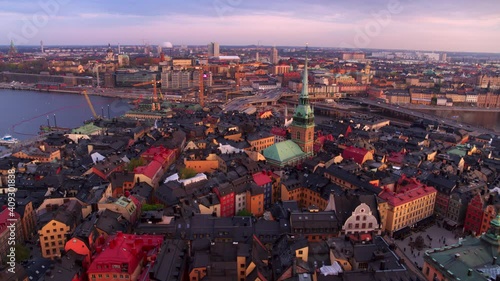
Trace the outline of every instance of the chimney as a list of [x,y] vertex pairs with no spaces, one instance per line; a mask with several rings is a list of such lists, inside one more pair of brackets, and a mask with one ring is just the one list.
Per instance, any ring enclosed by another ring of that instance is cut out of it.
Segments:
[[385,260],[382,260],[380,263],[380,270],[383,271],[385,270]]

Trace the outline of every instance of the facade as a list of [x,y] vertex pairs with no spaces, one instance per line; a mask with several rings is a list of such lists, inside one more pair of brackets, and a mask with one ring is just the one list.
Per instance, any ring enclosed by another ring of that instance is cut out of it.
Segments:
[[5,256],[10,252],[10,247],[12,247],[13,243],[9,238],[15,233],[16,243],[20,243],[23,239],[21,223],[21,218],[18,213],[14,212],[14,217],[10,216],[10,211],[6,208],[0,212],[0,263],[7,260]]
[[500,76],[498,75],[479,75],[477,79],[477,85],[481,88],[487,88],[489,87],[493,89],[500,89]]
[[258,217],[262,216],[265,210],[264,207],[264,188],[255,184],[251,184],[249,189],[247,191],[246,200],[247,200],[246,204],[246,208],[253,216]]
[[313,155],[314,135],[314,129],[315,125],[314,120],[314,113],[310,105],[309,101],[308,88],[308,72],[307,55],[306,57],[305,66],[303,76],[303,85],[301,93],[299,96],[299,101],[298,105],[295,109],[295,111],[292,124],[290,126],[291,139],[300,147],[307,157]]
[[229,183],[224,183],[214,189],[214,191],[217,195],[219,198],[221,211],[220,214],[221,217],[231,217],[235,215],[235,196],[234,187]]
[[494,219],[497,214],[497,209],[495,205],[489,203],[490,196],[496,196],[489,194],[485,196],[478,193],[471,200],[467,206],[467,208],[463,230],[467,233],[470,233],[475,236],[479,236],[484,234],[488,229],[490,225],[491,220]]
[[477,105],[478,107],[491,108],[499,108],[500,106],[500,93],[499,91],[495,92],[489,91],[488,92],[479,94],[477,100]]
[[21,220],[23,239],[27,240],[31,239],[36,232],[36,215],[35,211],[33,207],[33,202],[28,197],[23,199],[17,199],[17,205],[16,212],[19,213]]
[[257,151],[260,153],[265,149],[271,146],[275,143],[275,137],[271,133],[267,133],[263,132],[258,134],[253,134],[247,137],[247,139],[246,139],[251,146],[246,150]]
[[220,55],[220,52],[219,43],[215,42],[212,42],[208,44],[208,56],[217,57],[221,56]]
[[116,71],[115,76],[116,78],[115,83],[117,87],[133,87],[134,84],[152,81],[153,80],[160,80],[159,74],[155,72],[145,71],[139,71],[135,72],[123,71],[118,70],[120,71]]
[[261,173],[257,173],[253,175],[253,179],[255,183],[259,186],[263,188],[264,202],[264,206],[266,209],[270,207],[273,200],[272,195],[272,186],[271,171],[265,172],[267,171],[262,171]]
[[276,48],[277,47],[273,47],[271,54],[270,61],[271,63],[275,65],[277,64],[279,60],[278,51]]
[[[76,227],[80,222],[82,218],[82,207],[80,203],[74,199],[65,203],[56,210],[53,214],[53,218],[43,225],[38,232],[40,241],[41,253],[43,257],[53,259],[61,256],[61,252],[64,250],[68,235],[72,234]],[[48,215],[52,215],[50,212]]]
[[376,217],[372,213],[369,206],[362,202],[352,213],[352,215],[347,219],[342,228],[343,232],[347,235],[351,234],[370,233],[379,228],[379,225]]
[[410,227],[422,220],[429,217],[433,214],[437,191],[432,187],[424,185],[419,182],[415,179],[402,178],[398,183],[399,188],[396,192],[384,191],[378,196],[387,202],[387,214],[385,226],[385,230],[391,233],[393,233],[406,227]]

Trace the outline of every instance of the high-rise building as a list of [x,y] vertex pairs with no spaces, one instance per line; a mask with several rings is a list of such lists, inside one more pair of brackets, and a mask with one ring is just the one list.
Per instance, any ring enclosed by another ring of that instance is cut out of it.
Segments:
[[278,50],[277,51],[276,47],[273,47],[271,55],[271,63],[274,64],[278,64],[279,59]]
[[208,44],[208,55],[214,57],[218,57],[220,55],[219,48],[219,44],[216,42],[212,42]]
[[44,48],[43,41],[40,41],[41,53],[44,53]]
[[314,129],[315,125],[314,120],[314,113],[312,109],[309,101],[308,90],[308,74],[307,51],[307,46],[306,48],[306,54],[305,65],[303,75],[302,89],[301,93],[299,97],[298,105],[295,110],[293,121],[290,127],[291,138],[302,150],[307,156],[313,155],[314,133]]

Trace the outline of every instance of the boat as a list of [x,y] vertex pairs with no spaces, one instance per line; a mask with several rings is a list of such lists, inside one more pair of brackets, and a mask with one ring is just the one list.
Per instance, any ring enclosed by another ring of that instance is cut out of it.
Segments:
[[18,143],[19,141],[18,139],[14,138],[10,135],[4,135],[0,140],[0,145],[10,145]]

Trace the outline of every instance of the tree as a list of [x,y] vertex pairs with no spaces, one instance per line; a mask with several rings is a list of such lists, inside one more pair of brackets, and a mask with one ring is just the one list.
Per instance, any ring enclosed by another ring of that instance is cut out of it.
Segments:
[[136,167],[143,166],[144,164],[144,160],[141,158],[135,158],[131,160],[130,161],[127,166],[127,170],[129,171],[133,171]]
[[235,215],[240,216],[252,216],[252,213],[245,209],[241,210]]
[[28,260],[30,257],[30,251],[27,247],[23,245],[18,244],[15,246],[16,260],[18,262],[20,262]]
[[420,251],[421,250],[425,247],[425,242],[424,238],[420,235],[417,237],[416,237],[415,241],[411,242],[410,241],[410,246],[414,247],[415,248]]
[[150,211],[156,211],[163,208],[163,205],[159,204],[145,204],[142,206],[142,210],[143,212]]
[[180,170],[179,177],[181,179],[188,179],[194,177],[197,173],[194,169],[190,168],[184,168]]

